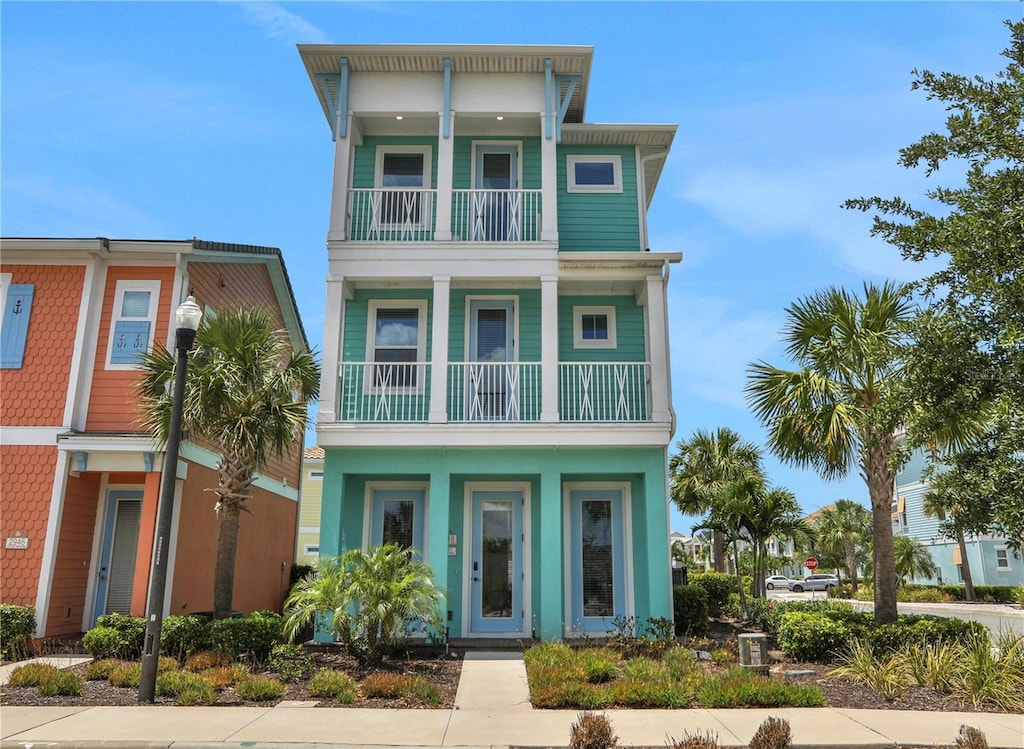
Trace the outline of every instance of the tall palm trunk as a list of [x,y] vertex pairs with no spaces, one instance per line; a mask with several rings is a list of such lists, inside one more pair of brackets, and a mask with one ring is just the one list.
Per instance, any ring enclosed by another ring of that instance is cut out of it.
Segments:
[[849,541],[846,545],[846,560],[847,572],[852,584],[852,590],[855,595],[858,590],[859,576],[856,561],[856,545]]
[[880,438],[877,444],[869,446],[865,451],[863,463],[865,480],[868,487],[872,508],[874,576],[874,620],[876,624],[894,623],[897,617],[895,561],[891,514],[894,478],[888,464],[893,438],[887,435]]
[[218,516],[217,554],[214,583],[214,619],[230,617],[233,601],[234,571],[237,551],[240,513],[243,509],[248,510],[244,503],[250,496],[249,492],[255,473],[250,464],[235,453],[229,453],[222,456],[218,464],[219,484],[217,489],[212,490],[219,498],[215,508]]
[[964,534],[959,525],[956,525],[957,544],[960,552],[961,562],[961,571],[965,587],[965,599],[968,601],[974,601],[976,597],[966,546],[966,542]]
[[713,567],[715,572],[726,573],[726,565],[725,542],[723,534],[717,530],[712,530],[712,543]]
[[744,589],[743,584],[742,574],[740,569],[739,558],[738,542],[733,541],[733,555],[738,588],[738,592],[743,619],[749,619],[749,611]]

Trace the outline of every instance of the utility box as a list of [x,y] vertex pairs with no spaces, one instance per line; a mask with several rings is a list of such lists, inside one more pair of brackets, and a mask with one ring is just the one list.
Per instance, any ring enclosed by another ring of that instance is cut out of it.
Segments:
[[767,649],[767,636],[762,633],[739,634],[739,663],[741,668],[748,669],[767,674],[769,667]]

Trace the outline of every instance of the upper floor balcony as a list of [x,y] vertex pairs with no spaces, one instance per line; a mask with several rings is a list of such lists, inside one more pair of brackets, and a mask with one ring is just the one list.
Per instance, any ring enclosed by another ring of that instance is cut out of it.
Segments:
[[[452,191],[450,211],[450,241],[496,243],[522,243],[539,241],[542,233],[542,190],[510,189],[466,189]],[[347,228],[350,241],[382,242],[432,242],[438,238],[438,191],[433,189],[401,188],[365,188],[349,190]]]

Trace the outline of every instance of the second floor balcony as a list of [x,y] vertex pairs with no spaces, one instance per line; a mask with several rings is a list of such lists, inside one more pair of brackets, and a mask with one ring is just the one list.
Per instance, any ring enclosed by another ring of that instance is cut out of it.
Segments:
[[442,235],[456,241],[487,243],[526,243],[540,241],[542,225],[541,191],[522,189],[474,189],[454,190],[439,203],[438,190],[413,188],[350,189],[348,201],[348,236],[351,241],[382,242],[432,242]]
[[[544,373],[540,362],[451,362],[443,366],[425,362],[392,363],[372,362],[347,362],[340,365],[338,420],[342,422],[413,423],[431,421],[432,411],[445,414],[441,422],[506,424],[540,422],[543,410],[542,381]],[[573,362],[557,364],[558,421],[569,423],[644,423],[651,421],[650,362]],[[443,408],[431,409],[432,392],[444,392]],[[432,387],[434,377],[443,377],[444,391]]]

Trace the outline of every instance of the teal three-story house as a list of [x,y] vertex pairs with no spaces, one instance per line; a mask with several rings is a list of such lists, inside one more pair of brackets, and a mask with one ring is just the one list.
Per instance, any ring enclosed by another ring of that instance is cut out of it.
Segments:
[[675,424],[671,406],[666,297],[669,268],[681,254],[650,251],[646,215],[675,133],[675,125],[586,124],[584,116],[593,49],[572,46],[379,45],[301,45],[299,49],[334,140],[322,389],[316,436],[325,453],[320,552],[323,556],[392,541],[412,548],[430,565],[445,593],[450,638],[558,638],[609,632],[614,617],[672,617],[665,460]]

